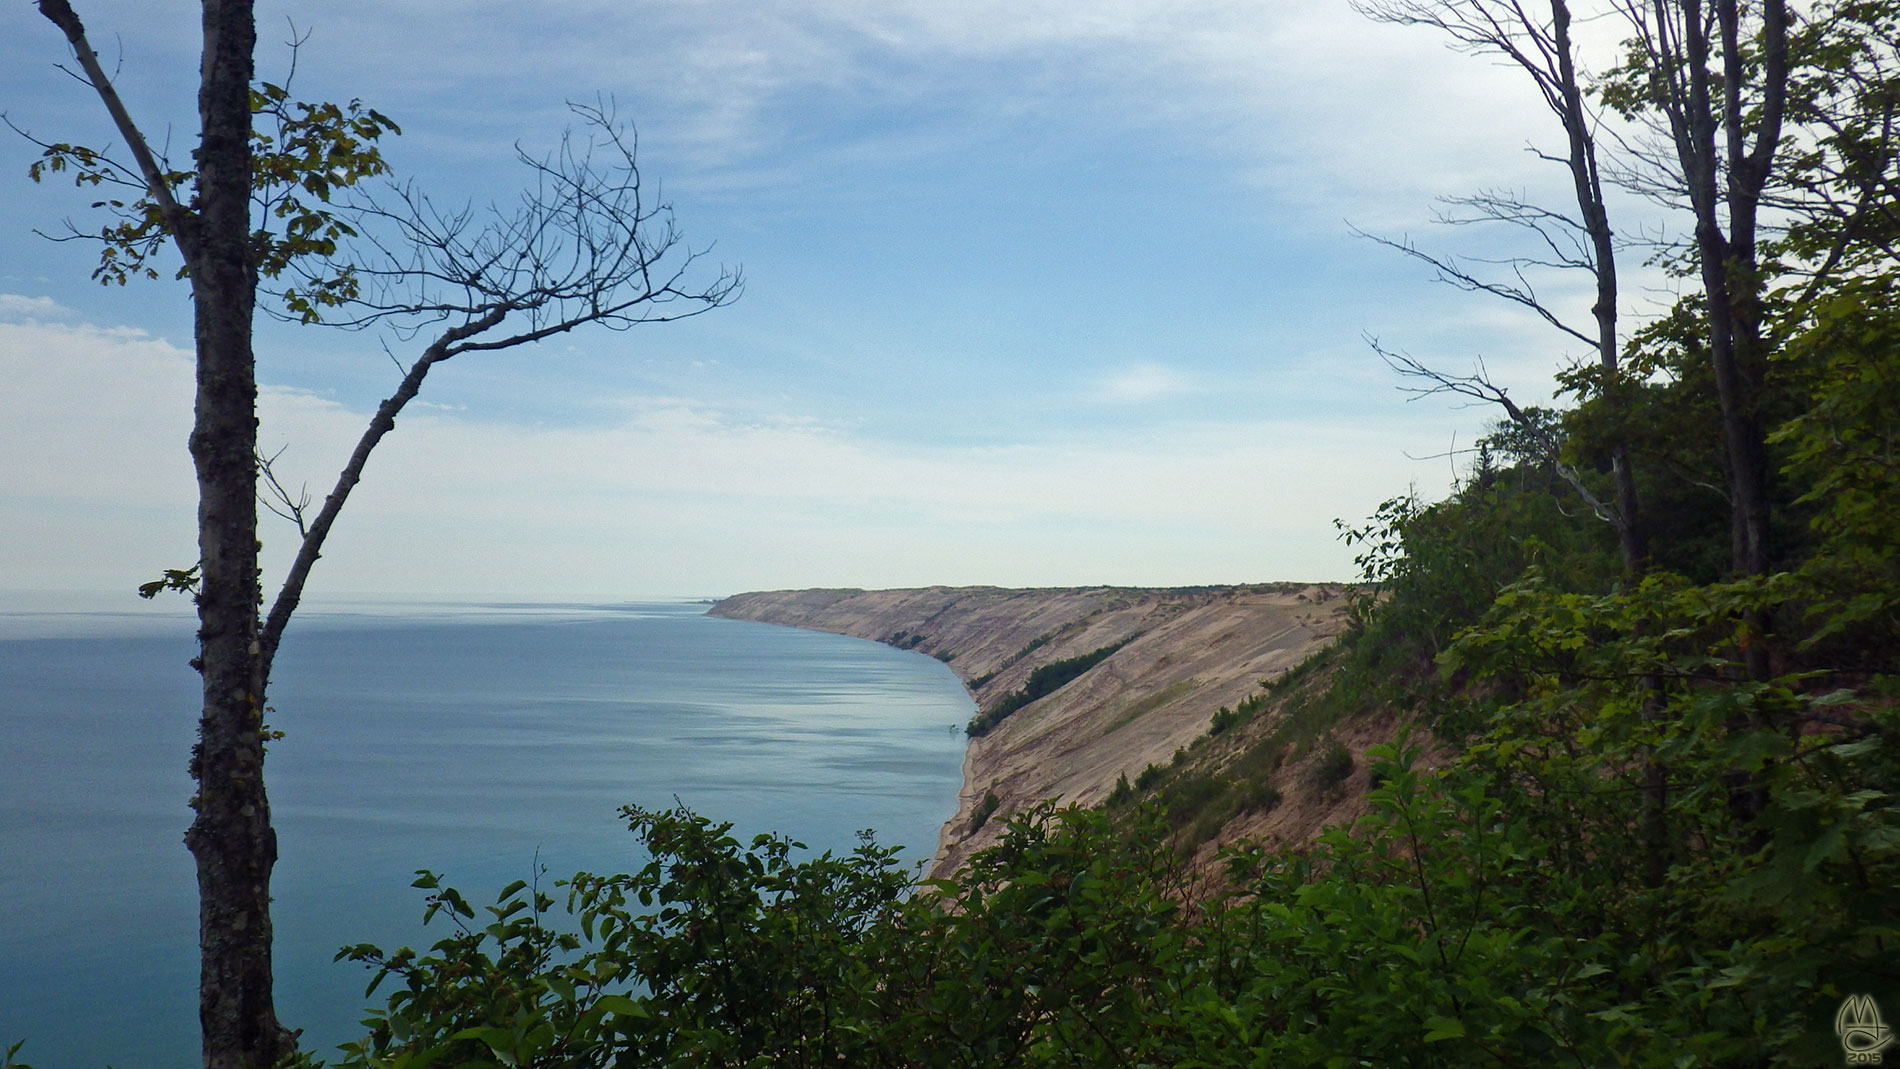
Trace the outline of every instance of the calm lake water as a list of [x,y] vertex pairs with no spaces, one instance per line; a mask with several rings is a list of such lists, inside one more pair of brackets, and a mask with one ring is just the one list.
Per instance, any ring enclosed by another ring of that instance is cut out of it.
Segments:
[[[368,972],[330,959],[342,944],[425,945],[440,936],[419,926],[421,894],[408,886],[417,868],[435,869],[476,902],[545,865],[548,882],[579,870],[626,872],[641,861],[617,807],[685,804],[750,834],[780,831],[821,850],[847,851],[866,827],[913,862],[927,860],[955,803],[970,701],[948,669],[929,658],[860,640],[706,617],[700,604],[415,606],[307,613],[292,624],[276,669],[269,722],[289,735],[272,746],[267,769],[282,855],[274,879],[279,1013],[319,1053],[356,1034]],[[20,1057],[41,1069],[196,1065],[196,902],[192,862],[182,845],[197,700],[191,621],[172,615],[0,611],[0,955],[0,1049],[24,1038]]]

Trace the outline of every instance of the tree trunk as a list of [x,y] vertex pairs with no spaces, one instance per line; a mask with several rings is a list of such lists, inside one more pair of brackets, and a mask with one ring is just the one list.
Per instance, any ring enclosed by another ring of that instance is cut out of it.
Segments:
[[[1567,0],[1551,0],[1553,42],[1558,76],[1556,86],[1568,143],[1568,164],[1584,229],[1590,242],[1595,269],[1596,299],[1592,311],[1598,327],[1597,350],[1606,392],[1619,390],[1620,339],[1618,335],[1619,289],[1614,243],[1592,134],[1575,65],[1570,27],[1572,19]],[[1665,880],[1672,851],[1669,824],[1669,768],[1646,746],[1641,784],[1643,872],[1647,887],[1660,887]],[[1632,586],[1646,573],[1648,561],[1647,533],[1627,447],[1621,441],[1612,444],[1610,456],[1616,503],[1615,522],[1625,583]],[[1642,677],[1644,719],[1655,724],[1664,718],[1664,699],[1660,679],[1653,674]]]
[[[1695,239],[1706,304],[1710,361],[1718,393],[1731,507],[1731,571],[1737,575],[1767,575],[1774,564],[1769,539],[1771,470],[1760,411],[1766,376],[1757,241],[1759,205],[1778,151],[1789,73],[1786,0],[1763,0],[1756,8],[1762,43],[1753,69],[1743,53],[1743,8],[1739,0],[1712,0],[1707,17],[1700,0],[1680,0],[1681,22],[1673,24],[1668,0],[1653,0],[1656,23],[1649,56],[1695,218]],[[1745,678],[1760,682],[1772,677],[1767,613],[1753,609],[1746,614],[1739,654]],[[1730,814],[1738,827],[1750,825],[1766,803],[1766,793],[1749,772],[1736,771],[1725,776]],[[1751,715],[1733,717],[1728,730],[1742,732],[1768,727]],[[1752,107],[1743,94],[1751,87],[1760,93]]]
[[[266,1069],[296,1053],[296,1036],[281,1026],[274,1010],[270,880],[278,852],[264,783],[264,712],[273,656],[329,530],[372,451],[435,363],[464,351],[520,346],[594,322],[619,328],[695,315],[728,302],[739,291],[738,275],[724,272],[704,290],[679,288],[697,253],[680,251],[667,206],[643,205],[632,147],[604,111],[577,107],[624,162],[598,169],[591,155],[564,155],[554,164],[523,158],[543,181],[565,189],[559,200],[528,197],[521,214],[471,236],[434,218],[398,219],[418,255],[393,266],[394,277],[465,278],[480,303],[461,309],[430,307],[442,319],[461,319],[441,332],[373,419],[302,544],[268,621],[261,621],[257,531],[256,383],[251,334],[258,282],[256,241],[283,242],[252,233],[254,0],[203,0],[199,143],[191,204],[178,203],[171,175],[134,124],[68,0],[34,0],[42,14],[64,33],[86,82],[99,93],[186,264],[194,305],[197,387],[190,449],[199,483],[199,629],[203,706],[190,768],[197,785],[186,843],[196,862],[200,901],[200,1011],[204,1062],[208,1069]],[[526,329],[500,337],[479,337],[516,313],[530,321]],[[355,325],[379,321],[394,310],[371,307]],[[488,275],[495,248],[507,248],[506,263]]]
[[[1739,0],[1718,0],[1714,6],[1720,36],[1723,106],[1721,116],[1713,114],[1709,38],[1700,18],[1686,27],[1691,83],[1688,144],[1681,146],[1696,159],[1692,200],[1697,214],[1696,235],[1710,317],[1710,356],[1721,404],[1732,501],[1732,569],[1742,575],[1765,575],[1773,563],[1768,539],[1770,467],[1758,408],[1765,374],[1757,257],[1757,225],[1760,201],[1778,144],[1788,73],[1785,2],[1770,0],[1761,5],[1764,50],[1758,74],[1762,99],[1752,148],[1748,143],[1742,90],[1750,74],[1742,57]],[[1727,210],[1727,233],[1718,214],[1718,202]],[[1726,161],[1725,181],[1718,182],[1718,161]],[[1725,145],[1718,151],[1718,131]]]
[[[1605,389],[1615,389],[1619,364],[1618,307],[1620,295],[1613,234],[1603,193],[1593,136],[1576,68],[1570,29],[1572,17],[1566,0],[1551,0],[1553,50],[1557,74],[1555,89],[1560,105],[1557,109],[1566,133],[1568,152],[1567,162],[1585,231],[1591,246],[1597,295],[1592,311],[1597,324],[1598,361],[1605,374]],[[1612,446],[1611,459],[1616,499],[1616,526],[1625,574],[1633,578],[1645,572],[1647,563],[1647,539],[1627,448],[1619,442]]]
[[197,229],[187,255],[193,295],[197,369],[195,417],[190,446],[199,484],[199,533],[202,574],[199,604],[203,705],[193,769],[199,787],[186,842],[196,861],[200,899],[200,1010],[204,1063],[212,1069],[265,1069],[296,1050],[294,1038],[276,1019],[272,987],[270,879],[277,852],[264,785],[262,716],[266,683],[259,658],[255,382],[251,334],[256,278],[249,246],[252,171],[250,98],[255,30],[251,0],[203,0]]
[[[1710,359],[1720,403],[1731,508],[1731,566],[1736,575],[1766,575],[1774,564],[1769,540],[1771,472],[1759,407],[1766,376],[1757,240],[1759,206],[1779,144],[1789,75],[1786,0],[1765,0],[1759,6],[1761,48],[1753,70],[1744,55],[1740,0],[1714,0],[1707,18],[1700,0],[1682,0],[1678,39],[1671,39],[1672,20],[1665,0],[1655,0],[1656,38],[1651,43],[1651,64],[1670,122],[1672,137],[1696,221],[1695,238],[1707,309]],[[1749,677],[1764,681],[1771,673],[1765,620],[1750,618],[1742,655]],[[1743,93],[1751,85],[1760,92],[1752,109]],[[1720,77],[1711,69],[1712,61],[1720,63]]]

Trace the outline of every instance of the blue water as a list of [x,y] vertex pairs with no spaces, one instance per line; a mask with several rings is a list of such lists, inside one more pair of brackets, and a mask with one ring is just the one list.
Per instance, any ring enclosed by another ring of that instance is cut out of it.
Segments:
[[[698,604],[438,607],[306,614],[292,625],[274,674],[269,722],[289,734],[272,746],[266,769],[282,851],[274,882],[279,1013],[320,1054],[356,1034],[367,973],[331,957],[344,943],[426,944],[439,936],[419,928],[420,893],[407,886],[418,868],[438,870],[475,901],[545,865],[548,882],[579,870],[626,871],[640,862],[617,807],[685,804],[750,834],[778,830],[821,850],[848,851],[862,827],[922,862],[954,807],[969,700],[948,670],[929,658],[858,640],[706,617]],[[166,616],[0,613],[0,1048],[25,1038],[20,1057],[42,1069],[195,1065],[196,905],[192,863],[182,844],[197,699],[190,620]]]

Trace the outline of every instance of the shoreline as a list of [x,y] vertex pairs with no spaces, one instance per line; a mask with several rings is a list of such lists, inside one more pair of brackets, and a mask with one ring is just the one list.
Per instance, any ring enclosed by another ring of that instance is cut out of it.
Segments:
[[982,712],[1025,689],[1037,669],[1100,655],[1099,660],[1048,693],[1027,700],[966,747],[956,812],[942,825],[930,875],[937,878],[957,872],[969,855],[996,840],[1004,816],[1044,800],[1091,805],[1103,802],[1120,777],[1135,778],[1148,764],[1162,764],[1206,731],[1215,711],[1238,703],[1333,639],[1344,626],[1345,583],[1271,583],[1250,585],[1171,588],[1060,588],[932,587],[889,590],[817,589],[744,593],[720,600],[706,614],[852,636],[932,656],[949,666]]

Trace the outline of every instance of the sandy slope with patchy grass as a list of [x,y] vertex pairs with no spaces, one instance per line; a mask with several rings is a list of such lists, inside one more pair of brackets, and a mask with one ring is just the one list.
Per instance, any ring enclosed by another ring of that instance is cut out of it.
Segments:
[[1150,764],[1162,765],[1207,731],[1215,710],[1238,703],[1330,641],[1343,628],[1343,588],[1325,584],[1270,584],[1257,586],[1159,589],[1093,588],[1019,590],[978,587],[874,591],[812,590],[740,594],[717,603],[709,614],[862,637],[938,657],[966,683],[981,710],[993,710],[1040,668],[1119,644],[1119,648],[1066,685],[1021,707],[969,745],[958,812],[943,828],[934,873],[947,874],[996,835],[1000,816],[1044,799],[1095,805],[1105,799],[1121,775],[1134,779]]

